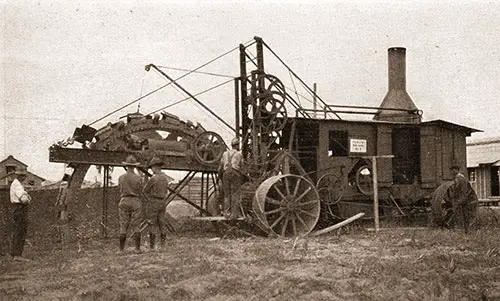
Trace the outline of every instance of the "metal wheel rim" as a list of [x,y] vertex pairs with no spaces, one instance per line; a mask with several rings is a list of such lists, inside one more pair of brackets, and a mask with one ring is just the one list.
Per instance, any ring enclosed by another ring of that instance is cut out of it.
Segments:
[[258,188],[255,193],[255,197],[252,206],[253,209],[261,228],[278,236],[302,236],[311,232],[318,222],[321,207],[318,193],[313,183],[299,175],[288,174],[284,175],[273,176],[264,181]]

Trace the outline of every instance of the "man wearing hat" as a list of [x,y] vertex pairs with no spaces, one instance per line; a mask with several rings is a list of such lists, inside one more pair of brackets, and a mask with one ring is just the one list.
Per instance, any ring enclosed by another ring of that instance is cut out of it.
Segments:
[[453,182],[453,202],[455,214],[455,218],[461,218],[463,223],[464,229],[466,233],[468,232],[469,220],[469,206],[468,197],[471,188],[468,181],[462,173],[460,173],[460,165],[453,163],[450,169],[452,173],[454,178]]
[[140,198],[142,191],[142,184],[141,177],[135,173],[135,167],[139,165],[136,159],[133,155],[129,155],[123,163],[126,169],[126,173],[120,176],[118,181],[121,199],[118,206],[119,210],[119,219],[120,229],[119,244],[120,252],[124,251],[127,233],[133,233],[133,237],[135,241],[135,252],[140,253],[141,251],[140,246],[141,236],[139,227],[142,216],[142,206]]
[[27,231],[28,217],[28,206],[31,200],[31,198],[25,189],[22,183],[26,178],[28,172],[24,169],[19,169],[14,172],[13,176],[13,180],[10,186],[10,200],[13,206],[13,234],[11,250],[11,254],[14,260],[19,261],[23,261],[28,259],[23,258],[22,255],[24,248],[25,240]]
[[222,176],[222,183],[224,199],[224,214],[226,218],[233,219],[237,218],[239,214],[240,195],[242,180],[241,164],[243,158],[242,154],[239,150],[239,139],[236,137],[231,140],[231,149],[224,152],[219,165],[219,177]]
[[162,171],[163,161],[157,157],[153,157],[147,166],[153,171],[153,174],[145,185],[143,190],[147,198],[147,202],[145,210],[146,212],[146,218],[150,224],[149,228],[150,248],[154,250],[155,244],[156,236],[153,230],[157,228],[160,235],[160,246],[164,247],[166,236],[166,226],[165,213],[166,207],[165,198],[168,192],[168,187],[169,181],[167,176]]

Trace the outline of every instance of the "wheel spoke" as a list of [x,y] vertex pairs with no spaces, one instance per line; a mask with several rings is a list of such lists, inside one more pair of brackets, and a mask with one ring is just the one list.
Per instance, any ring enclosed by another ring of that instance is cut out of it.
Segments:
[[306,202],[302,203],[299,203],[299,206],[306,206],[314,204],[315,204],[318,202],[315,200]]
[[302,225],[307,228],[307,224],[305,222],[300,216],[299,214],[295,212],[295,214],[297,218]]
[[287,195],[290,195],[291,193],[290,188],[290,184],[288,180],[288,177],[284,177],[284,180],[286,189]]
[[272,225],[270,227],[272,230],[285,216],[285,215],[283,212],[280,217],[276,219]]
[[276,185],[273,185],[273,187],[276,191],[282,198],[283,199],[285,199],[286,198],[284,194],[278,189]]
[[309,187],[308,187],[300,196],[295,199],[295,202],[300,202],[300,200],[306,196],[311,190],[313,188]]
[[265,212],[265,215],[268,215],[282,211],[284,210],[282,208],[278,208],[276,209]]
[[279,205],[277,206],[281,205],[281,202],[275,199],[270,197],[266,197],[266,202],[274,205]]
[[285,221],[284,220],[284,224],[281,230],[281,235],[284,236],[285,236],[287,227],[288,225],[289,218],[287,214]]
[[301,209],[299,209],[299,212],[307,215],[312,217],[316,217],[316,215],[312,214],[312,213],[305,211]]
[[296,222],[296,218],[294,217],[292,220],[292,224],[293,232],[294,236],[297,236],[298,233],[297,228]]
[[300,188],[301,180],[303,180],[299,177],[298,179],[297,177],[297,182],[296,182],[294,191],[293,196],[296,196],[298,192],[299,186]]

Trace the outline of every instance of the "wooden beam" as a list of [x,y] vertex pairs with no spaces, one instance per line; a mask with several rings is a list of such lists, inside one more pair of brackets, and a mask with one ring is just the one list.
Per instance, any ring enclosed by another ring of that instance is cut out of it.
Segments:
[[[132,154],[137,156],[139,161],[141,158],[141,152],[113,151],[109,151],[88,149],[66,148],[58,147],[51,147],[49,151],[49,162],[82,164],[116,166],[124,166],[123,162],[128,156]],[[214,172],[217,172],[218,163],[210,165],[201,164],[184,153],[165,151],[161,155],[157,155],[166,163],[162,166],[162,169],[173,170]]]
[[309,235],[314,236],[316,236],[331,232],[332,231],[342,227],[364,216],[366,214],[362,212],[361,212],[341,222],[334,225],[315,232],[313,232]]

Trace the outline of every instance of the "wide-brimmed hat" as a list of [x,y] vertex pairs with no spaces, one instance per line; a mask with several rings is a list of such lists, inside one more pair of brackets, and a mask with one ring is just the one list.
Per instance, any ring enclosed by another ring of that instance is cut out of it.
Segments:
[[134,155],[129,155],[126,159],[126,160],[121,163],[125,165],[126,166],[137,166],[141,163],[139,163]]
[[161,159],[157,157],[153,157],[149,162],[147,166],[149,168],[153,166],[162,166],[164,163]]

